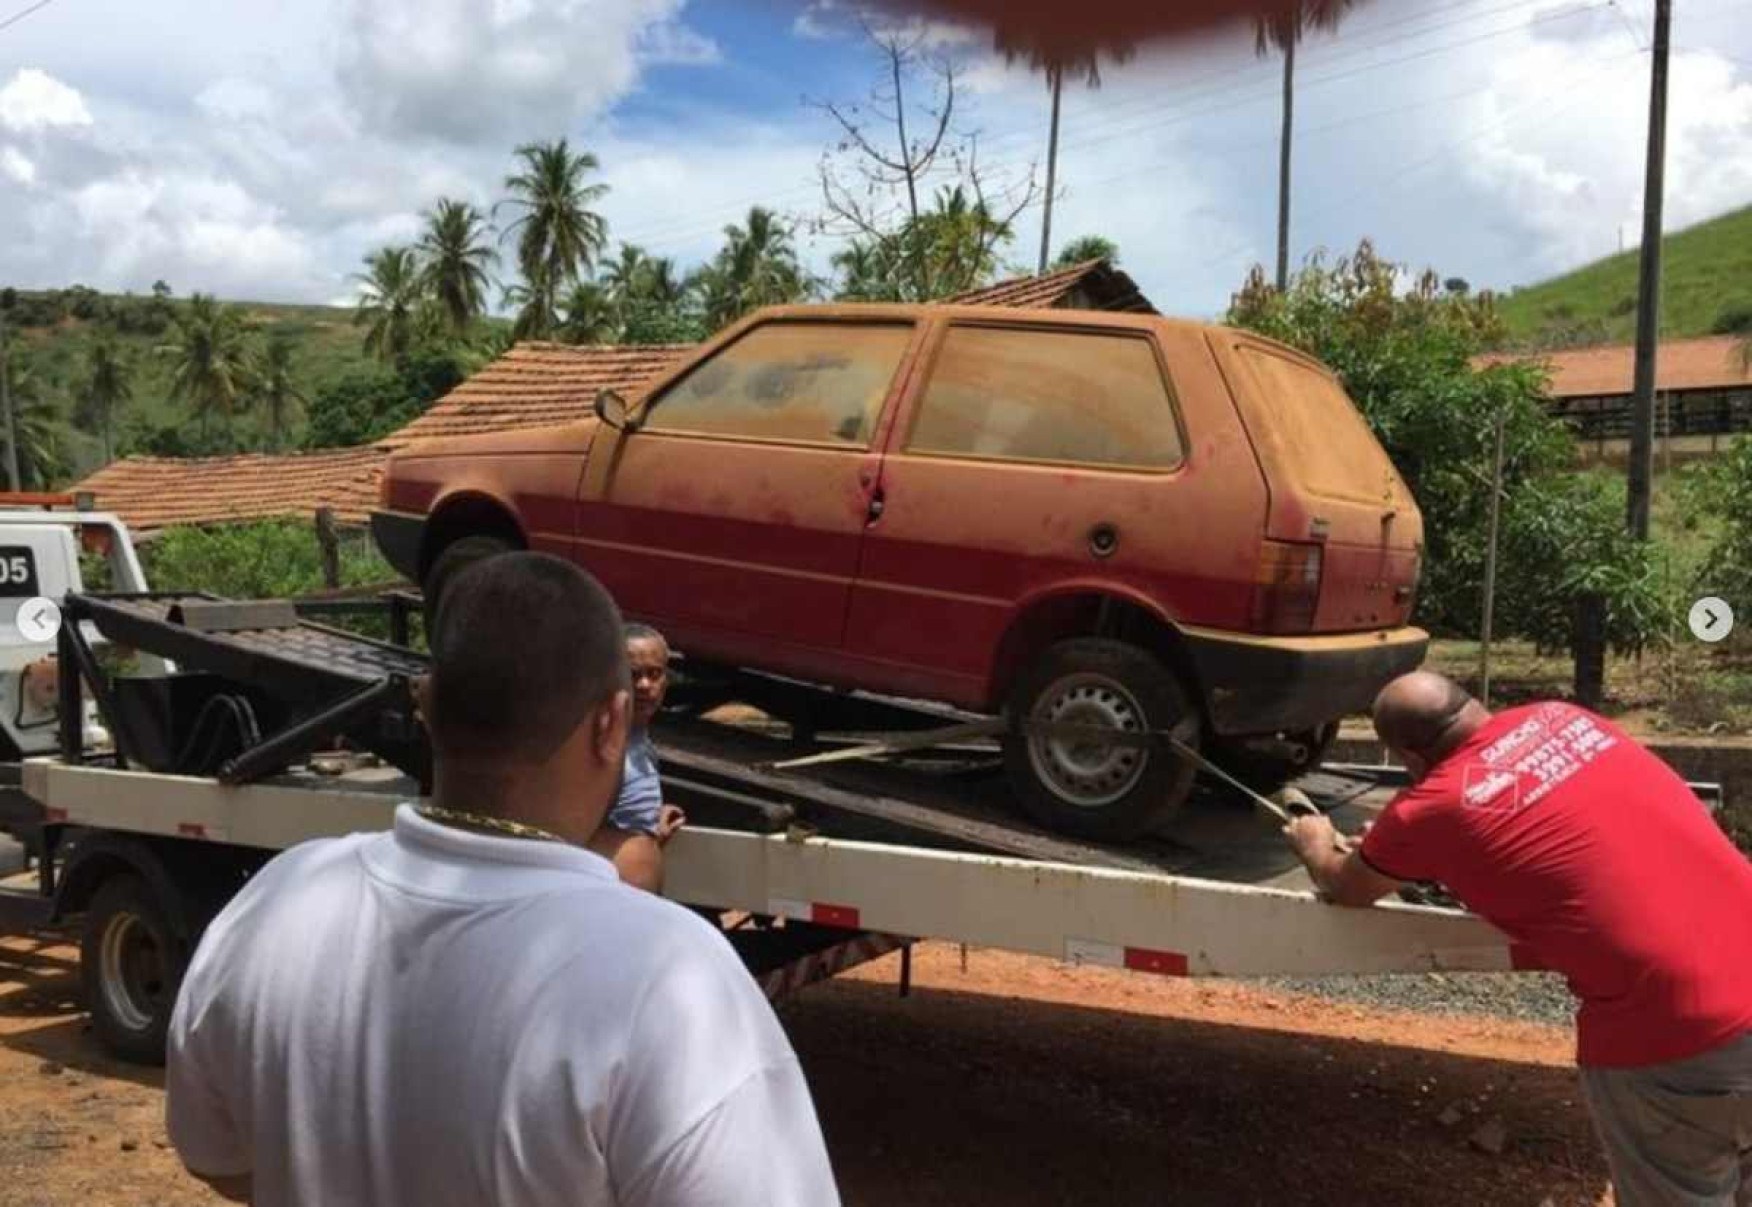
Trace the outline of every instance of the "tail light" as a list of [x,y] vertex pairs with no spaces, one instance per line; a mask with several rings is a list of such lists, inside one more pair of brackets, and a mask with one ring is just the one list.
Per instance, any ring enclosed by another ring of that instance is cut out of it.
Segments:
[[1312,632],[1318,602],[1323,559],[1323,545],[1316,543],[1265,540],[1262,546],[1254,587],[1251,619],[1254,632],[1273,634]]

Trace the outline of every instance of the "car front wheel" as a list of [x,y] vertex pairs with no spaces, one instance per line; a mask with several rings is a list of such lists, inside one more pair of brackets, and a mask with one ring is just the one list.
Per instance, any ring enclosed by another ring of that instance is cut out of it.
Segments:
[[[1103,638],[1075,638],[1050,646],[1020,679],[1011,697],[1012,730],[1005,740],[1005,765],[1013,790],[1022,809],[1049,830],[1105,841],[1128,841],[1159,825],[1185,801],[1191,790],[1196,768],[1161,743],[1125,745],[1090,736],[1089,731],[1107,729],[1140,736],[1164,732],[1197,749],[1200,735],[1199,711],[1177,677],[1153,653],[1127,643]],[[1073,726],[1078,732],[1054,734],[1044,726]]]

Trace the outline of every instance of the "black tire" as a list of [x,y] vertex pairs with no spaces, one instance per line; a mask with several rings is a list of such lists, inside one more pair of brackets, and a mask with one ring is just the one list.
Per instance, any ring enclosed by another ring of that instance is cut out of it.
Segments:
[[189,950],[173,929],[164,907],[150,887],[137,875],[123,874],[105,881],[97,890],[86,913],[81,946],[81,973],[85,1002],[98,1038],[113,1055],[136,1064],[163,1065],[167,1033],[178,990],[187,968]]
[[431,639],[439,601],[445,586],[464,568],[486,558],[512,551],[514,547],[509,541],[497,536],[481,534],[464,536],[456,539],[442,549],[426,572],[421,584],[423,604],[423,624],[428,645]]
[[1288,734],[1283,741],[1301,748],[1298,755],[1256,748],[1240,740],[1213,743],[1209,756],[1219,766],[1257,792],[1269,794],[1317,768],[1325,759],[1337,737],[1340,722],[1334,721],[1319,729]]
[[[1004,739],[1004,765],[1019,806],[1036,821],[1054,831],[1102,841],[1127,841],[1155,828],[1185,802],[1194,781],[1195,766],[1164,748],[1146,749],[1064,741],[1013,733]],[[1139,731],[1166,730],[1196,750],[1200,733],[1199,710],[1177,676],[1152,653],[1128,643],[1102,638],[1075,638],[1050,646],[1022,676],[1011,693],[1009,715],[1017,726],[1031,720],[1053,720]]]

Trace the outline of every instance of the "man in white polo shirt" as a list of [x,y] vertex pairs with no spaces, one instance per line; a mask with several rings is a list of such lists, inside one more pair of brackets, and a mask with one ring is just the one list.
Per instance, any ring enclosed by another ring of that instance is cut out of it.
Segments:
[[615,794],[628,730],[627,670],[619,613],[601,586],[577,568],[547,555],[512,553],[470,565],[447,586],[422,708],[435,748],[432,808],[398,807],[393,832],[308,842],[273,859],[209,926],[182,986],[170,1029],[167,1126],[186,1167],[227,1197],[260,1205],[418,1204],[830,1207],[839,1202],[818,1124],[798,1063],[770,1008],[721,935],[683,907],[620,883],[610,862],[585,849]]

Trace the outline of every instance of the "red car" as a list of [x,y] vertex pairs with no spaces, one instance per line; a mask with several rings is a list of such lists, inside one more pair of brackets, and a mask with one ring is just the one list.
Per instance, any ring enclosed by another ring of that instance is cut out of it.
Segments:
[[1088,727],[1164,732],[1281,779],[1316,759],[1342,716],[1365,708],[1382,683],[1421,662],[1428,634],[1407,624],[1420,569],[1422,518],[1403,481],[1332,373],[1304,355],[1251,333],[1152,316],[937,306],[837,306],[764,309],[716,336],[636,399],[598,398],[596,416],[565,425],[413,444],[391,458],[373,532],[398,570],[423,583],[441,557],[523,546],[571,558],[601,579],[631,617],[662,627],[690,660],[760,670],[838,687],[940,701],[1016,719],[1005,757],[1020,804],[1049,827],[1119,840],[1151,828],[1186,797],[1193,769],[1165,747],[1091,739]]

